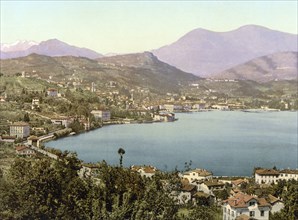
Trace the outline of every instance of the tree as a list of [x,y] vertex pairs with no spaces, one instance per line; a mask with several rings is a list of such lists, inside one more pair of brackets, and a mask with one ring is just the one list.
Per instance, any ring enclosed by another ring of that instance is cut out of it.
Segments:
[[24,116],[23,121],[25,122],[29,122],[30,120],[29,114],[27,113],[25,113]]
[[122,167],[123,154],[124,155],[125,154],[125,150],[123,148],[119,148],[118,151],[119,156],[120,154],[120,167]]

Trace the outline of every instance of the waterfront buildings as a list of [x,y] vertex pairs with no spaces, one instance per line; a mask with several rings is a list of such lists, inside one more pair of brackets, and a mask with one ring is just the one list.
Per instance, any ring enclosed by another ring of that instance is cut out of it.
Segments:
[[157,114],[154,114],[153,120],[159,122],[171,122],[175,121],[175,114],[173,113],[161,113]]
[[92,109],[91,114],[93,114],[96,119],[101,119],[103,122],[110,121],[111,117],[111,114],[109,110],[93,110]]
[[51,121],[51,122],[56,125],[61,125],[65,127],[65,128],[69,128],[68,127],[73,121],[73,119],[72,118],[64,117],[60,117],[56,118],[52,118]]

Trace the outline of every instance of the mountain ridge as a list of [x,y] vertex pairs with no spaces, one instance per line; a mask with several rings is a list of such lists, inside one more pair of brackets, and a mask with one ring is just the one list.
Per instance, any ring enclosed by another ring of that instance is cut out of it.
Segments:
[[1,51],[1,59],[9,59],[13,58],[24,57],[34,53],[42,55],[51,56],[67,56],[86,57],[92,59],[98,58],[103,56],[103,55],[94,51],[90,49],[73,46],[61,41],[57,39],[48,39],[50,40],[43,41],[24,50],[16,51],[8,51],[10,52]]
[[293,51],[297,51],[297,35],[286,33],[255,25],[246,25],[234,30],[223,32],[215,32],[200,28],[192,30],[171,44],[159,48],[152,51],[160,60],[176,67],[186,72],[190,72],[200,76],[205,76],[223,71],[232,67],[250,60],[254,58],[278,52]]
[[56,57],[34,54],[24,57],[4,60],[0,60],[1,68],[1,72],[4,74],[12,75],[23,72],[36,77],[47,79],[51,76],[51,79],[59,82],[64,81],[68,83],[67,79],[74,78],[80,79],[80,82],[89,83],[107,83],[113,80],[124,87],[131,87],[136,88],[138,87],[147,88],[155,93],[165,92],[167,91],[174,92],[178,91],[181,85],[188,85],[188,83],[200,78],[189,73],[186,73],[178,69],[160,61],[151,53],[142,53],[140,54],[128,55],[131,57],[135,57],[134,60],[142,58],[146,61],[146,65],[142,65],[138,64],[134,65],[122,65],[108,61],[99,61],[83,57],[66,56]]
[[213,76],[213,78],[220,79],[227,79],[248,80],[252,80],[258,82],[267,82],[275,80],[290,80],[297,79],[298,75],[298,62],[297,64],[298,56],[298,52],[280,52],[256,58],[242,64],[238,65],[220,73]]

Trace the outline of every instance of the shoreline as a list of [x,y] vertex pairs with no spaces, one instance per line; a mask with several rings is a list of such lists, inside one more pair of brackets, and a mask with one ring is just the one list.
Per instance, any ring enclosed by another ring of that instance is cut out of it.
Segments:
[[[82,142],[82,145],[75,145],[76,141],[69,140],[65,141],[62,141],[61,144],[54,144],[53,143],[52,148],[64,150],[70,150],[73,152],[77,152],[79,159],[83,161],[84,162],[93,162],[105,160],[111,165],[117,165],[117,160],[115,163],[115,160],[110,160],[111,158],[110,154],[103,153],[106,151],[103,151],[102,157],[97,160],[92,157],[88,156],[83,159],[79,156],[79,155],[84,154],[85,151],[86,151],[86,154],[90,154],[91,150],[84,150],[84,145],[89,146],[88,141],[88,139],[93,137],[93,136],[97,137],[97,134],[89,134],[92,135],[88,138],[83,138],[84,142]],[[151,160],[149,156],[149,160],[148,158],[144,160],[143,159],[137,160],[128,160],[129,164],[129,165],[136,164],[143,164],[157,165],[162,171],[166,171],[169,172],[170,170],[174,170],[174,166],[167,162],[169,168],[172,167],[172,169],[165,170],[162,164],[159,163],[159,160],[156,161],[155,159]],[[216,176],[236,176],[234,175],[241,176],[249,176],[249,173],[247,172],[247,168],[245,168],[244,167],[245,171],[244,173],[235,171],[237,172],[226,173],[226,172],[222,173],[219,169],[214,170]],[[260,115],[254,115],[248,116],[251,114],[245,114],[245,112],[241,113],[241,111],[236,111],[235,113],[236,119],[240,117],[240,118],[244,117],[245,118],[255,118],[264,117]],[[195,116],[188,116],[182,112],[178,114],[179,120],[184,121],[185,117],[188,118],[197,117],[201,118],[205,118],[205,116],[198,113],[192,114]],[[138,126],[129,126],[125,128],[116,128],[116,131],[118,132],[124,131],[128,129],[133,131],[137,131],[139,129]],[[219,113],[222,111],[214,111],[215,115],[216,118],[221,117],[228,114],[231,118],[233,114],[234,113],[223,113],[225,112]],[[116,121],[109,123],[105,124],[99,128],[103,128],[104,126],[117,125],[127,125],[127,123],[123,123],[115,122]],[[295,113],[298,111],[292,112],[294,111],[284,111],[285,114],[281,114],[281,118],[282,117],[289,115],[291,119],[294,115],[290,113]],[[100,144],[102,137],[103,139],[102,134],[104,137],[106,132],[103,132],[99,131],[101,135],[99,140],[98,144]],[[153,125],[153,127],[142,126],[145,130],[145,131],[153,129],[155,129]],[[183,169],[183,164],[177,160],[178,166],[180,170]],[[77,135],[86,133],[90,131],[94,131],[98,129],[98,128],[94,128],[94,129],[84,132],[86,131],[76,134],[75,136]],[[114,141],[113,135],[111,141],[116,144],[111,144],[117,146],[119,141]],[[103,146],[108,147],[108,152],[109,150],[112,146],[108,144],[102,145],[102,144],[99,146]],[[126,143],[125,146],[129,146],[131,152],[133,146]],[[164,127],[169,127],[170,129],[173,125],[167,125]],[[54,140],[55,141],[65,137],[60,137]],[[112,134],[111,127],[108,132]],[[278,113],[274,113],[272,114],[280,115],[280,113],[276,112]],[[70,147],[62,147],[64,146],[68,146],[68,141]],[[295,168],[295,166],[293,166],[289,165],[289,167]],[[104,140],[106,144],[108,140],[104,139]],[[99,148],[99,150],[102,149],[107,149],[105,148]],[[265,165],[261,164],[259,164],[266,167],[266,163]],[[155,125],[155,127],[161,127],[156,125]],[[81,140],[81,138],[77,139],[75,140]],[[167,146],[164,146],[165,148],[167,150]],[[257,162],[255,166],[259,165]],[[159,134],[158,136],[155,138],[159,138]],[[49,145],[45,147],[51,147]],[[186,158],[190,158],[187,155]],[[253,168],[254,164],[251,168],[252,170]],[[288,166],[287,164],[283,166]],[[272,117],[270,116],[269,116],[270,119]],[[132,124],[136,124],[137,123],[132,123]],[[163,146],[163,145],[161,145],[161,141],[160,146]],[[212,113],[209,115],[213,115]],[[180,118],[179,114],[181,114]],[[263,116],[266,118],[269,118],[267,117]],[[72,145],[75,147],[71,147]],[[178,157],[180,156],[176,156],[174,157]],[[276,118],[275,115],[274,118]],[[208,143],[205,144],[208,145]],[[184,115],[183,117],[181,116]],[[212,117],[214,116],[209,116]],[[67,137],[69,136],[64,136]],[[293,145],[288,145],[291,146]]]

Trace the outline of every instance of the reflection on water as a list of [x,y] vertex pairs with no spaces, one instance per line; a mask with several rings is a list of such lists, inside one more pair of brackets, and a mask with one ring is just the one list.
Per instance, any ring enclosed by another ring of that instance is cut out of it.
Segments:
[[120,146],[126,150],[123,160],[124,167],[136,164],[151,164],[163,170],[172,170],[177,166],[181,171],[184,167],[184,163],[192,160],[193,168],[198,167],[211,170],[216,175],[251,175],[255,166],[286,168],[297,168],[297,112],[279,112],[257,113],[212,111],[187,114],[175,114],[180,120],[170,123],[137,124],[108,126],[81,135],[69,137],[47,143],[46,145],[64,150],[76,151],[80,159],[90,163],[104,160],[112,164],[119,164],[119,156],[116,152]]

